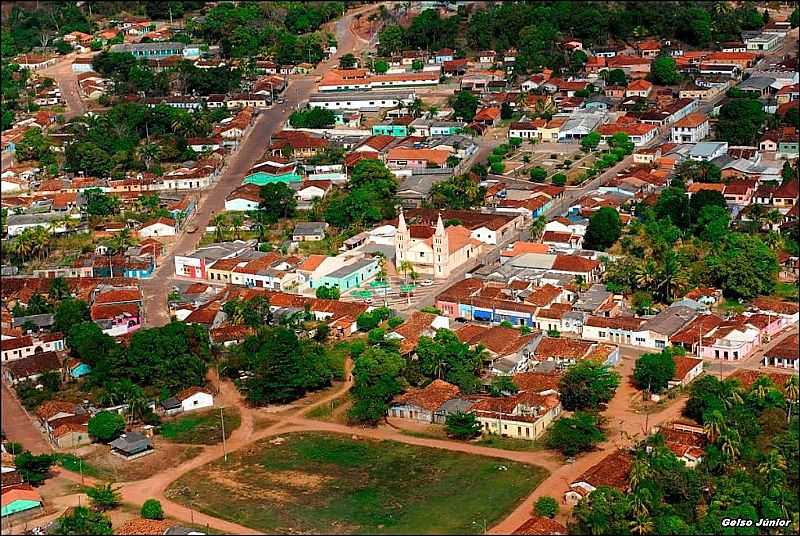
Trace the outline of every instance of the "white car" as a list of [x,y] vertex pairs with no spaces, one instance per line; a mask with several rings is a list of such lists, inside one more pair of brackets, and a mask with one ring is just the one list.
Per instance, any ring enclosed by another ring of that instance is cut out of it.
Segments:
[[427,287],[431,286],[433,285],[433,281],[429,279],[425,279],[427,280],[423,280],[420,282],[420,286]]

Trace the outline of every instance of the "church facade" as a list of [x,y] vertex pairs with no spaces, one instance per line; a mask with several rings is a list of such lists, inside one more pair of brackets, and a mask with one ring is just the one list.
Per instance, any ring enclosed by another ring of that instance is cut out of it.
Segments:
[[410,262],[415,272],[422,276],[438,279],[445,279],[456,269],[472,259],[480,253],[482,245],[480,241],[472,237],[469,229],[461,225],[454,225],[445,227],[440,214],[434,227],[426,224],[416,225],[407,225],[402,210],[399,216],[397,230],[395,237],[395,258],[398,269],[404,261]]

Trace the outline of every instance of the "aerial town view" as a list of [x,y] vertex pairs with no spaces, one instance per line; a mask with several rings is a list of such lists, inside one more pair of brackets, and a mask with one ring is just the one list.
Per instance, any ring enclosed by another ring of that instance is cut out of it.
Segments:
[[798,2],[702,1],[7,1],[2,2],[2,228],[1,232],[2,534],[107,535],[271,534],[786,535],[800,533],[800,359],[798,278],[800,274]]

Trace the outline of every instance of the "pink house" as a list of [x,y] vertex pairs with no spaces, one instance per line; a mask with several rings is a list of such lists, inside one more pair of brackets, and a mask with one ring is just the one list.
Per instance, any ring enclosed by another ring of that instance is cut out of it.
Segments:
[[125,303],[121,304],[106,304],[93,306],[91,310],[91,319],[100,326],[103,332],[113,337],[124,335],[131,333],[139,329],[142,325],[142,320],[140,312],[139,305],[135,303]]

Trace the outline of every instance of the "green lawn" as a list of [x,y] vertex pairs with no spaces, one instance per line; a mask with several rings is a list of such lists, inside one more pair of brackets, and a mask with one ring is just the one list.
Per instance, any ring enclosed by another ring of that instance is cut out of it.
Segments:
[[498,436],[500,435],[484,435],[474,443],[477,445],[485,447],[496,448],[505,450],[520,451],[538,451],[547,449],[543,436],[534,441]]
[[82,474],[86,477],[102,479],[109,479],[109,473],[98,468],[83,461],[78,457],[73,454],[67,453],[56,453],[55,455],[56,464],[66,469],[75,473]]
[[787,299],[798,300],[798,285],[794,283],[786,282],[778,282],[775,287],[773,294],[775,296],[783,299]]
[[[210,445],[219,443],[222,439],[220,414],[218,409],[193,413],[165,423],[161,426],[160,436],[178,443]],[[232,432],[241,425],[241,417],[237,408],[226,408],[224,411],[225,437],[228,438]]]
[[266,533],[295,533],[462,534],[483,532],[483,524],[491,526],[507,514],[546,477],[547,472],[538,467],[502,460],[384,441],[354,440],[347,436],[317,433],[282,435],[283,444],[271,444],[267,439],[229,456],[229,460],[212,463],[185,475],[171,485],[167,493],[171,499],[187,504],[192,498],[194,507],[208,514],[240,523]]

